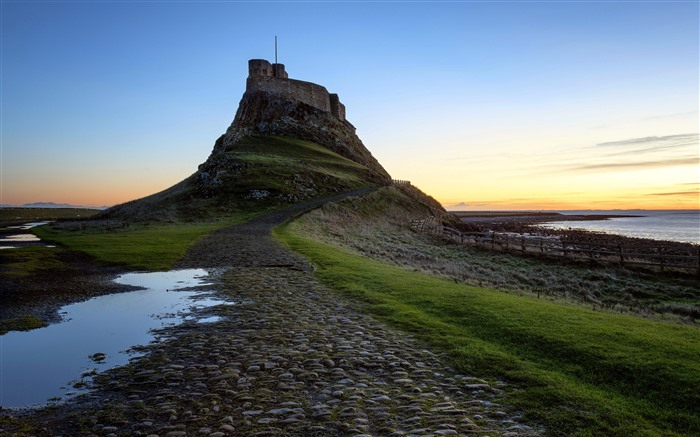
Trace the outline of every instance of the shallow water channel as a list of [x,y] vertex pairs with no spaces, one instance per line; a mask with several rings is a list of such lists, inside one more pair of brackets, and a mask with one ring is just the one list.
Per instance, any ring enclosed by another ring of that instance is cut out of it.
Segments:
[[154,329],[190,320],[202,323],[215,321],[216,317],[210,317],[201,309],[221,304],[232,304],[215,296],[208,288],[208,272],[199,268],[166,272],[130,273],[117,277],[116,282],[145,289],[96,297],[84,302],[68,305],[61,309],[62,322],[29,332],[10,332],[0,337],[0,405],[4,408],[17,408],[44,405],[51,401],[64,400],[85,391],[92,374],[126,363],[138,354],[128,349],[138,345],[146,345],[155,339]]
[[0,249],[12,249],[29,246],[35,246],[56,247],[41,241],[39,237],[31,233],[30,229],[39,226],[47,224],[49,222],[33,222],[22,225],[0,228]]

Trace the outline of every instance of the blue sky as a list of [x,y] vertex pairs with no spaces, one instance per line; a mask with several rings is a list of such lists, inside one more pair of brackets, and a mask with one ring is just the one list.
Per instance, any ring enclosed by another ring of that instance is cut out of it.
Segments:
[[[395,178],[408,179],[444,203],[487,209],[569,207],[656,207],[660,197],[670,207],[698,207],[699,2],[243,2],[2,2],[2,203],[49,201],[101,205],[121,202],[162,190],[193,173],[231,122],[245,87],[248,58],[274,58],[274,35],[279,37],[280,60],[293,78],[319,83],[339,94],[363,142]],[[601,144],[625,142],[625,153],[617,154]],[[676,196],[653,196],[660,192],[685,194]]]

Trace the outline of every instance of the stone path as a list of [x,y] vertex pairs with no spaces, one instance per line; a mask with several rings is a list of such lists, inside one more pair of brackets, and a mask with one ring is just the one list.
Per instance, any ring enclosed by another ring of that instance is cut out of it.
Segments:
[[284,266],[310,270],[311,266],[304,260],[276,242],[271,236],[271,232],[274,227],[303,214],[326,203],[341,200],[347,197],[365,195],[374,189],[361,189],[350,192],[297,204],[253,219],[249,221],[238,225],[213,232],[189,249],[184,258],[176,264],[176,268],[192,268],[229,266],[234,267],[267,266]]
[[[438,356],[422,348],[415,340],[365,315],[357,304],[329,291],[315,280],[310,264],[274,241],[269,232],[272,226],[299,212],[275,213],[219,232],[190,251],[180,266],[220,266],[223,259],[230,267],[221,277],[221,290],[238,304],[208,309],[224,319],[210,324],[191,324],[165,329],[168,339],[149,347],[149,353],[128,366],[115,369],[97,378],[101,389],[85,399],[78,415],[52,424],[54,432],[76,435],[212,436],[287,435],[305,436],[484,435],[536,435],[534,430],[518,422],[518,417],[495,401],[505,387],[456,373],[442,365]],[[59,410],[60,417],[71,416]]]

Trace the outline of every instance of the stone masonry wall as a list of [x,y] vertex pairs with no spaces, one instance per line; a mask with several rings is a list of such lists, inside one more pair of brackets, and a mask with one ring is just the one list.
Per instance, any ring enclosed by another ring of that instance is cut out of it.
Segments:
[[325,87],[309,82],[302,81],[291,79],[260,77],[248,77],[246,92],[263,91],[275,94],[281,94],[287,98],[305,103],[327,112],[331,112],[331,107],[329,93]]
[[330,94],[325,87],[312,83],[288,78],[288,75],[283,64],[271,64],[265,59],[250,59],[249,64],[249,73],[246,90],[248,92],[262,91],[280,95],[287,99],[301,102],[330,113],[342,121],[345,121],[345,106],[341,103],[337,94]]
[[338,94],[330,94],[330,103],[331,113],[337,117],[341,120],[345,120],[346,114],[345,106],[340,102]]

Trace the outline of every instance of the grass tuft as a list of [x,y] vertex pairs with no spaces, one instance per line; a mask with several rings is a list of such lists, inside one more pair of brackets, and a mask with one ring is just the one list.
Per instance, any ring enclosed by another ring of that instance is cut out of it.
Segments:
[[47,326],[47,324],[42,321],[38,318],[34,316],[27,315],[15,318],[9,319],[0,320],[0,335],[3,335],[10,331],[27,331]]

